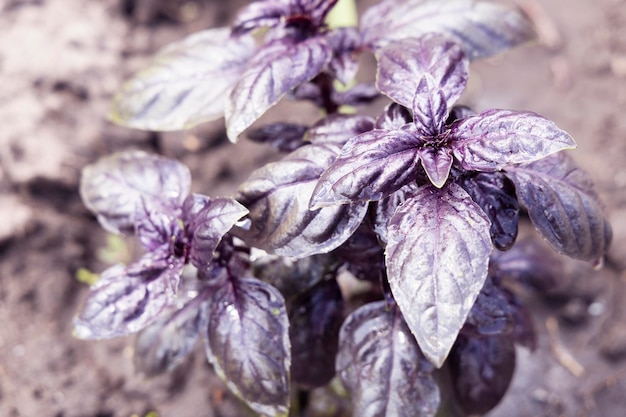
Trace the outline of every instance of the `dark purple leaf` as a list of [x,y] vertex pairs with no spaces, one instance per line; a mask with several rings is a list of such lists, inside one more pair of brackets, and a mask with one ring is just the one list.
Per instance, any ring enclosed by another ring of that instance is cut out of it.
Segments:
[[358,279],[368,280],[379,284],[385,275],[384,251],[379,242],[376,234],[369,225],[368,222],[364,222],[350,238],[342,245],[333,252],[346,262],[347,269]]
[[289,373],[291,362],[287,312],[283,298],[277,290],[264,282],[251,278],[233,280],[216,290],[209,302],[209,307],[206,350],[207,357],[217,373],[234,393],[243,400],[257,413],[273,416],[287,416],[290,392]]
[[440,33],[450,37],[460,44],[469,58],[473,59],[490,56],[509,48],[536,38],[534,29],[528,17],[518,9],[498,4],[468,0],[450,0],[443,2],[439,0],[383,0],[364,12],[360,24],[365,44],[374,49],[379,49],[391,41],[420,36],[427,33]]
[[374,230],[380,241],[386,246],[387,240],[387,226],[388,222],[393,216],[399,206],[405,201],[413,196],[417,191],[418,187],[416,183],[409,183],[389,196],[376,202],[375,204],[374,221]]
[[542,236],[557,251],[574,258],[595,263],[599,263],[608,247],[611,237],[611,230],[595,192],[591,180],[565,153],[561,152],[533,163],[507,168],[506,175],[514,182],[519,200],[526,209],[533,224]]
[[362,47],[362,39],[360,33],[356,28],[350,27],[334,29],[326,33],[329,44],[333,51],[333,57],[329,63],[329,70],[331,74],[344,85],[348,85],[355,77],[359,68],[358,61],[358,55]]
[[309,209],[309,201],[321,173],[335,160],[340,144],[332,141],[338,139],[331,125],[326,129],[327,135],[321,133],[325,127],[312,128],[315,143],[300,148],[279,161],[269,164],[255,171],[248,180],[239,187],[237,199],[250,210],[249,217],[250,223],[246,228],[237,229],[236,233],[250,245],[281,256],[303,257],[331,251],[343,243],[358,227],[367,210],[367,203],[361,203],[329,207],[313,211]]
[[501,335],[510,335],[513,333],[516,323],[515,305],[510,304],[510,299],[505,290],[498,287],[491,278],[488,278],[480,292],[468,316],[462,331],[463,334],[473,337],[479,337]]
[[332,96],[334,101],[338,104],[352,106],[363,104],[368,104],[382,96],[374,84],[366,83],[360,83],[347,90],[339,92],[335,91]]
[[114,233],[129,232],[134,231],[138,205],[142,198],[154,204],[160,204],[164,207],[176,208],[180,206],[189,192],[191,180],[190,172],[186,166],[176,161],[138,151],[131,151],[111,155],[85,167],[82,172],[80,186],[80,195],[86,207],[96,215],[101,225],[107,230]]
[[518,230],[519,206],[513,183],[503,174],[499,172],[488,173],[483,171],[471,175],[458,177],[456,181],[472,198],[488,216],[491,222],[491,227],[490,231],[492,242],[497,249],[504,250],[510,249],[516,239]]
[[274,41],[264,46],[253,58],[233,89],[225,112],[228,138],[235,142],[240,134],[246,129],[271,107],[277,103],[287,92],[313,78],[321,72],[331,59],[332,52],[325,38],[318,35],[300,42],[281,40]]
[[219,28],[200,32],[165,48],[155,57],[151,65],[125,84],[122,89],[115,97],[109,117],[115,123],[135,128],[149,130],[177,130],[190,128],[202,123],[223,117],[228,95],[256,50],[255,40],[251,36],[231,37],[229,28]]
[[575,148],[576,144],[570,135],[560,129],[551,121],[531,112],[523,112],[491,109],[483,112],[478,115],[466,118],[453,123],[450,129],[451,145],[455,156],[460,162],[462,167],[467,170],[488,171],[496,171],[513,164],[526,163],[538,160],[562,150]]
[[239,35],[263,27],[272,27],[280,24],[282,18],[288,16],[290,13],[289,1],[285,0],[264,0],[262,1],[255,1],[241,9],[237,14],[232,26],[232,34]]
[[425,74],[429,74],[433,81],[433,88],[439,88],[445,97],[446,106],[450,107],[460,96],[464,90],[468,79],[468,62],[461,48],[455,43],[446,38],[436,34],[428,34],[417,38],[408,38],[390,43],[378,53],[378,66],[376,83],[379,90],[396,102],[408,108],[414,108],[414,99]]
[[463,410],[470,415],[484,415],[498,404],[509,387],[515,367],[515,353],[513,341],[509,336],[498,336],[483,338],[472,338],[460,336],[451,353],[449,362],[457,401]]
[[309,127],[305,125],[290,123],[273,123],[261,127],[248,132],[248,138],[253,141],[259,143],[266,143],[271,145],[282,152],[291,152],[305,144],[302,139]]
[[336,363],[337,372],[351,396],[354,409],[353,415],[358,416],[431,417],[436,415],[440,401],[439,389],[432,375],[434,368],[423,356],[401,314],[396,305],[387,305],[385,301],[363,305],[347,318],[340,332],[339,352]]
[[448,117],[446,121],[446,125],[449,125],[458,120],[466,118],[472,116],[476,115],[477,113],[467,106],[461,105],[454,105],[450,111]]
[[[198,268],[205,269],[209,267],[215,251],[223,236],[233,227],[236,222],[248,213],[247,209],[235,200],[230,198],[217,198],[211,199],[206,197],[203,208],[190,217],[190,222],[188,228],[190,235],[190,247],[189,258],[191,263]],[[190,198],[197,198],[203,196],[198,196]]]
[[451,182],[443,190],[428,186],[419,188],[416,194],[399,206],[388,225],[386,255],[388,278],[392,293],[419,345],[425,356],[438,367],[443,364],[482,287],[487,275],[489,256],[492,250],[489,234],[490,222],[481,209],[462,188]]
[[423,136],[436,137],[441,131],[447,117],[448,108],[444,92],[436,84],[436,82],[430,74],[426,73],[422,77],[417,87],[412,105],[413,117],[413,121],[419,133]]
[[419,164],[418,147],[422,142],[413,132],[402,130],[389,131],[380,129],[375,129],[352,138],[345,145],[336,161],[321,176],[312,196],[310,204],[311,208],[316,208],[358,201],[378,200],[387,196],[415,178]]
[[172,302],[177,288],[184,265],[181,260],[174,258],[166,260],[150,254],[145,256],[137,263],[124,267],[120,265],[114,266],[103,272],[98,282],[93,285],[80,313],[74,320],[74,336],[83,339],[104,339],[127,335],[141,330],[155,321],[166,306]]
[[374,122],[370,117],[357,115],[347,115],[335,114],[327,117],[314,125],[307,133],[307,139],[312,143],[318,145],[337,146],[337,154],[350,138],[373,129]]
[[396,103],[390,103],[376,121],[375,128],[389,130],[396,130],[407,124],[412,122],[413,118],[410,110]]
[[158,204],[153,204],[144,198],[140,198],[135,215],[135,229],[138,239],[146,250],[152,252],[161,247],[167,248],[170,244],[178,238],[182,238],[182,231],[177,221],[181,215],[181,209],[164,207]]
[[447,180],[452,166],[453,160],[449,150],[445,148],[425,147],[419,150],[419,155],[423,167],[431,182],[435,187],[439,188],[443,187]]
[[292,361],[291,373],[293,382],[306,389],[311,389],[325,385],[335,376],[335,359],[338,349],[338,342],[339,332],[343,318],[343,298],[339,287],[335,279],[328,279],[319,283],[306,292],[302,294],[290,303],[289,322],[289,334],[291,343]]
[[167,311],[168,315],[147,327],[139,334],[135,344],[134,363],[136,370],[149,378],[172,370],[181,363],[184,358],[193,350],[206,320],[202,303],[204,297],[198,297],[188,302],[182,307],[170,307]]

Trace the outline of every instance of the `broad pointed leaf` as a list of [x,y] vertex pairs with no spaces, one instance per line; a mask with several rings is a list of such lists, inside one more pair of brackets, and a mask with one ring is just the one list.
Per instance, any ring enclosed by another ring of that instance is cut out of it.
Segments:
[[492,109],[456,122],[450,127],[451,145],[455,156],[460,162],[462,167],[467,170],[488,171],[494,171],[502,169],[512,164],[526,163],[538,160],[562,150],[575,148],[576,144],[569,134],[558,128],[553,122],[534,113]]
[[265,0],[263,1],[255,1],[241,9],[237,14],[232,26],[232,33],[239,35],[263,27],[272,27],[281,24],[281,18],[288,16],[290,13],[289,1],[283,0]]
[[432,76],[433,84],[432,88],[439,88],[445,97],[446,106],[450,107],[460,96],[464,90],[468,79],[468,62],[461,48],[455,43],[440,35],[434,34],[429,34],[416,38],[408,38],[393,42],[377,53],[378,64],[376,84],[380,91],[396,102],[408,108],[414,108],[414,99],[418,92],[418,88],[425,74]]
[[458,185],[452,183],[441,190],[428,186],[419,188],[414,196],[403,203],[396,211],[388,224],[386,255],[388,278],[392,293],[419,345],[426,357],[439,367],[443,364],[482,287],[487,275],[489,256],[492,250],[489,232],[490,222],[484,213]]
[[438,148],[427,147],[420,149],[419,154],[422,165],[431,182],[435,187],[439,188],[443,187],[447,180],[452,166],[453,158],[448,149],[444,148]]
[[535,38],[534,29],[528,17],[518,9],[495,3],[470,0],[384,0],[364,12],[360,24],[366,44],[375,49],[382,47],[391,41],[412,37],[417,37],[427,33],[439,33],[447,35],[460,44],[469,58],[473,59],[490,56],[507,49]]
[[197,297],[180,308],[171,306],[165,313],[170,313],[145,329],[139,334],[135,344],[134,364],[137,371],[149,377],[158,375],[172,370],[177,367],[194,348],[205,323],[204,307],[202,303],[205,297]]
[[104,158],[95,163],[84,168],[82,172],[80,186],[80,195],[87,208],[96,214],[99,222],[104,228],[113,233],[130,232],[134,231],[138,205],[143,197],[154,204],[160,203],[164,207],[176,208],[182,204],[190,189],[191,177],[188,168],[184,165],[176,161],[138,151],[132,151],[112,155]]
[[435,137],[440,134],[447,117],[448,108],[444,91],[436,85],[436,82],[430,74],[426,73],[422,77],[418,84],[412,104],[413,120],[418,132],[424,136]]
[[324,37],[318,36],[298,42],[294,42],[283,40],[276,40],[264,46],[251,61],[232,91],[225,112],[228,138],[232,141],[236,141],[240,134],[270,108],[274,105],[287,93],[299,85],[313,78],[321,72],[331,59],[332,51]]
[[123,336],[140,331],[155,321],[166,306],[172,302],[184,266],[181,260],[173,258],[166,260],[150,255],[144,255],[140,262],[126,267],[119,265],[111,267],[104,272],[99,280],[92,288],[79,314],[74,320],[74,336],[83,339],[104,339]]
[[517,194],[521,204],[525,207],[534,226],[552,247],[559,252],[574,258],[592,262],[600,262],[609,244],[611,237],[611,231],[589,177],[563,152],[533,163],[508,168],[506,174],[515,184]]
[[292,355],[292,381],[302,387],[310,389],[325,385],[335,376],[335,358],[338,351],[338,343],[339,331],[343,318],[343,310],[344,304],[340,289],[335,279],[328,279],[319,283],[304,293],[300,295],[290,303],[289,316],[290,327],[289,331]]
[[401,314],[395,305],[388,306],[384,301],[365,305],[353,312],[346,320],[340,332],[340,348],[336,363],[336,369],[344,384],[351,395],[355,416],[366,417],[435,417],[440,401],[439,389],[432,375],[434,368],[423,356]]
[[257,279],[250,278],[233,280],[218,289],[209,301],[209,321],[207,331],[206,353],[209,361],[214,367],[216,372],[233,392],[242,399],[257,413],[270,416],[286,416],[288,412],[290,391],[289,372],[291,361],[287,313],[283,298],[276,289]]
[[164,48],[154,59],[151,65],[142,71],[124,85],[122,89],[115,97],[109,117],[115,123],[139,129],[164,131],[186,129],[223,116],[227,97],[256,49],[254,38],[247,36],[231,37],[229,28],[221,28],[207,30],[190,36],[184,40]]
[[457,183],[465,190],[487,215],[491,222],[491,238],[495,247],[501,250],[507,250],[513,245],[517,237],[519,214],[519,205],[513,184],[502,172],[478,172],[468,176],[461,176],[456,179]]
[[347,142],[337,160],[324,172],[314,190],[310,205],[313,209],[316,208],[358,201],[365,201],[378,200],[390,194],[417,177],[419,162],[418,147],[422,142],[413,132],[402,130],[389,131],[381,129],[375,129],[352,138]]

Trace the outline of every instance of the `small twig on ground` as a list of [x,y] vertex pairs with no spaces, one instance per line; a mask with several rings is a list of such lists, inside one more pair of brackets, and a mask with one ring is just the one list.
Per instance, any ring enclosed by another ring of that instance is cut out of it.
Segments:
[[546,319],[546,326],[550,340],[551,349],[554,357],[563,367],[576,377],[580,377],[584,374],[585,370],[583,366],[567,351],[560,341],[559,336],[559,327],[556,318],[551,316]]

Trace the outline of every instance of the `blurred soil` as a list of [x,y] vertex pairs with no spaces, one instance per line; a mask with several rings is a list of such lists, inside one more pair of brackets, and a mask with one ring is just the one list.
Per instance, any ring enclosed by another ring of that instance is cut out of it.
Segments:
[[[75,278],[80,267],[99,272],[113,260],[125,257],[82,206],[77,192],[80,168],[102,156],[121,149],[145,149],[178,158],[192,168],[194,190],[212,195],[228,195],[255,167],[274,157],[270,152],[245,140],[235,146],[227,143],[221,121],[191,131],[162,134],[135,131],[111,125],[104,118],[113,92],[161,46],[204,28],[228,24],[243,0],[0,0],[0,220],[0,417],[143,417],[153,410],[161,417],[229,417],[249,415],[212,373],[200,348],[175,372],[148,381],[133,373],[132,338],[90,343],[71,337],[71,321],[88,289]],[[532,110],[551,119],[575,138],[579,146],[571,155],[593,176],[614,228],[614,241],[604,269],[597,271],[584,264],[567,261],[566,285],[559,292],[540,298],[527,296],[539,335],[536,352],[520,349],[514,383],[502,403],[488,415],[495,417],[623,417],[626,412],[626,212],[626,119],[619,114],[626,106],[626,0],[518,0],[540,27],[540,42],[474,64],[469,90],[463,100],[479,111],[490,107]],[[310,108],[297,117],[288,106],[277,106],[267,118],[310,117]],[[373,1],[361,1],[360,8]]]

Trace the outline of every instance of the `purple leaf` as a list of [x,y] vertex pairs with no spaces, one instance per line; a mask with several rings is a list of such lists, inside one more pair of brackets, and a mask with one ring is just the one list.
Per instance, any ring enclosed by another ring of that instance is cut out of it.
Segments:
[[348,85],[355,77],[359,68],[358,61],[358,55],[362,47],[362,39],[359,31],[355,28],[351,27],[334,29],[326,33],[329,44],[333,51],[333,56],[329,64],[329,73],[344,85]]
[[202,123],[223,117],[228,95],[244,70],[245,66],[253,55],[256,48],[254,39],[249,36],[231,38],[229,28],[219,28],[200,32],[165,48],[155,57],[151,65],[127,82],[115,97],[109,117],[115,123],[135,128],[149,130],[177,130],[190,128]]
[[436,82],[430,74],[426,73],[422,77],[418,84],[412,104],[413,120],[418,132],[423,136],[435,137],[440,134],[447,117],[448,108],[444,91],[436,85]]
[[154,204],[159,204],[165,207],[175,208],[181,205],[189,191],[191,180],[190,172],[186,166],[176,161],[138,151],[118,153],[101,159],[97,162],[84,168],[82,172],[80,186],[80,195],[86,207],[96,215],[101,225],[107,230],[114,233],[132,232],[134,230],[138,206],[142,198]]
[[446,121],[446,125],[449,125],[458,120],[466,118],[472,116],[476,115],[477,113],[467,106],[463,105],[455,105],[450,109],[448,117]]
[[468,62],[461,48],[455,43],[440,35],[434,34],[428,34],[417,38],[409,38],[393,42],[378,52],[378,64],[376,84],[380,91],[396,102],[408,108],[414,108],[414,99],[425,74],[429,74],[434,82],[430,89],[440,89],[445,98],[446,106],[450,107],[461,95],[465,88],[468,78]]
[[248,132],[248,138],[253,141],[259,143],[266,143],[271,145],[280,151],[285,152],[291,152],[305,144],[302,139],[309,127],[305,125],[290,123],[282,123],[281,122],[266,125]]
[[248,228],[237,229],[236,233],[250,245],[281,256],[303,257],[331,251],[343,243],[358,227],[367,210],[367,203],[328,207],[313,211],[309,210],[309,201],[321,173],[335,160],[340,144],[332,141],[338,139],[332,126],[327,126],[326,134],[322,133],[325,127],[312,128],[315,143],[301,147],[281,160],[256,170],[246,182],[239,187],[237,199],[250,210]]
[[350,138],[373,129],[373,121],[370,117],[357,115],[346,115],[336,114],[327,117],[314,125],[307,133],[307,139],[312,143],[318,145],[337,146],[337,154]]
[[334,91],[332,95],[333,100],[338,104],[343,105],[354,106],[369,103],[382,96],[374,84],[368,83],[359,83],[353,87],[341,92]]
[[510,385],[515,367],[515,353],[513,341],[509,336],[498,336],[483,338],[469,338],[460,336],[450,355],[450,366],[457,402],[468,415],[484,415],[498,404]]
[[376,234],[366,220],[347,241],[333,252],[346,262],[346,268],[350,272],[357,278],[363,280],[368,280],[379,284],[385,275],[384,251],[379,242]]
[[391,103],[385,107],[383,112],[376,121],[375,125],[375,129],[395,130],[399,129],[403,126],[414,121],[410,110],[396,103]]
[[150,325],[139,334],[135,344],[134,361],[135,369],[146,376],[151,377],[170,371],[179,365],[182,361],[194,348],[206,320],[202,303],[205,297],[197,297],[180,308],[171,307],[166,311],[170,314]]
[[174,240],[182,238],[182,230],[178,225],[177,220],[181,214],[181,209],[164,207],[158,204],[153,204],[144,198],[140,198],[135,215],[135,228],[137,236],[143,247],[148,251],[152,252],[161,247],[167,248]]
[[600,262],[609,244],[611,237],[611,230],[589,178],[566,154],[561,152],[533,163],[512,167],[506,170],[506,175],[514,182],[519,200],[527,210],[532,223],[546,241],[558,252],[574,258],[595,263]]
[[471,175],[458,177],[456,181],[472,198],[488,216],[491,222],[490,234],[493,244],[497,249],[504,250],[511,248],[517,238],[519,214],[519,206],[513,183],[503,174],[499,172],[479,172]]
[[242,8],[238,13],[233,23],[232,28],[233,34],[239,35],[263,27],[273,27],[280,24],[282,18],[290,14],[289,1],[283,0],[264,0],[262,1],[256,1]]
[[252,278],[233,280],[216,290],[209,302],[209,321],[207,330],[206,349],[207,358],[214,367],[216,372],[226,383],[233,393],[242,399],[257,413],[274,416],[286,416],[288,412],[290,391],[289,380],[289,370],[291,361],[287,314],[283,298],[277,290],[264,282]]
[[488,171],[496,171],[513,164],[526,163],[538,160],[562,150],[575,148],[576,144],[569,134],[560,129],[551,121],[531,112],[522,112],[491,109],[477,115],[454,122],[450,128],[451,144],[455,156],[460,162],[462,167],[467,170]]
[[513,294],[507,294],[506,290],[500,288],[495,284],[491,278],[487,278],[469,314],[462,330],[462,334],[474,337],[479,337],[501,335],[511,335],[515,329],[516,321],[515,305],[510,304],[510,300]]
[[[211,199],[205,196],[193,195],[187,199],[194,199],[196,204],[191,215],[187,214],[186,216],[189,220],[188,230],[190,231],[190,247],[189,258],[191,263],[198,268],[205,269],[209,267],[215,251],[223,236],[233,227],[236,222],[248,213],[247,209],[235,200],[230,198],[217,198]],[[204,199],[203,207],[198,210],[199,199]]]
[[399,206],[388,225],[386,255],[388,278],[392,293],[419,345],[426,357],[439,368],[443,364],[483,285],[487,275],[489,256],[492,250],[489,234],[490,221],[480,208],[461,187],[452,183],[441,190],[428,186],[419,188],[414,196]]
[[423,356],[401,314],[395,305],[388,306],[384,301],[364,305],[352,313],[341,328],[339,353],[336,363],[337,372],[351,396],[354,409],[353,415],[358,416],[431,417],[436,415],[440,401],[439,389],[432,375],[434,368]]
[[376,202],[375,204],[374,221],[374,230],[380,241],[386,246],[387,240],[387,228],[388,222],[402,203],[413,196],[417,191],[418,187],[416,183],[409,183],[389,196]]
[[380,129],[375,129],[352,138],[347,142],[338,158],[321,176],[312,196],[310,204],[312,209],[357,201],[379,200],[397,190],[415,178],[419,164],[418,147],[421,143],[419,138],[413,132],[402,130],[389,131]]
[[83,339],[104,339],[127,335],[141,330],[155,321],[166,306],[172,302],[184,265],[181,260],[174,258],[166,260],[150,254],[144,256],[138,263],[124,267],[120,265],[114,266],[103,272],[100,279],[92,288],[84,304],[80,313],[74,320],[74,336]]
[[299,85],[313,78],[321,72],[331,59],[332,52],[325,38],[319,36],[310,38],[300,42],[293,42],[285,40],[276,40],[264,46],[250,62],[247,68],[233,89],[225,112],[228,137],[234,142],[242,132],[255,122],[258,118],[274,105],[288,92]]
[[445,148],[426,147],[419,150],[419,155],[423,167],[431,182],[435,187],[439,188],[443,187],[447,180],[452,166],[453,159],[449,150]]
[[335,279],[328,279],[319,283],[306,292],[300,295],[290,303],[289,322],[289,332],[291,344],[292,360],[292,381],[302,387],[310,389],[326,385],[335,376],[335,359],[338,349],[338,342],[339,332],[343,318],[343,310],[344,304],[340,289]]
[[365,43],[372,48],[379,49],[391,41],[412,37],[418,37],[426,33],[440,33],[450,37],[460,44],[469,58],[473,59],[490,56],[509,48],[536,38],[533,26],[527,16],[518,9],[498,4],[468,0],[449,0],[444,2],[437,0],[383,0],[364,12],[360,23]]

